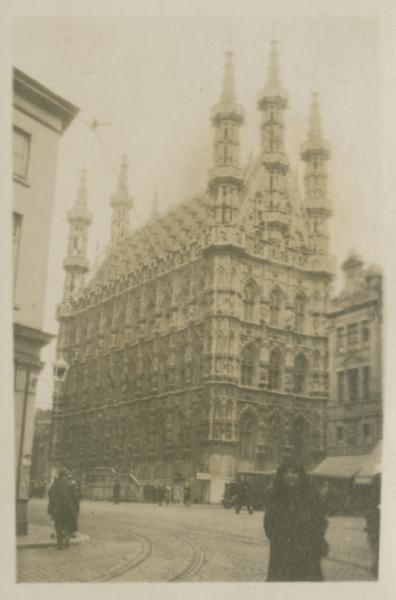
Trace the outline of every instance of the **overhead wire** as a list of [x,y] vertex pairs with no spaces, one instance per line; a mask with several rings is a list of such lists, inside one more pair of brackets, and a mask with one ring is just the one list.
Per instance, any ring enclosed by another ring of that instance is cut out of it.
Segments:
[[[86,122],[82,119],[78,117],[81,122],[87,127],[89,128],[101,149],[108,166],[117,180],[118,178],[118,174],[116,169],[112,162],[104,144],[101,138],[98,133],[97,128],[100,124],[94,126],[95,121],[92,121],[91,125]],[[160,260],[160,258],[153,244],[150,239],[146,230],[142,224],[141,230],[147,241],[156,259]],[[128,196],[128,191],[125,187],[123,182],[119,181],[123,192]],[[137,214],[136,208],[134,208],[135,214]]]

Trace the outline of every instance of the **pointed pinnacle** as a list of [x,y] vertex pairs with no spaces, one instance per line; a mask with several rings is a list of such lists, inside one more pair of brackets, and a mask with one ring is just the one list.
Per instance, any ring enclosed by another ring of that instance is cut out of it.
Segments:
[[230,49],[226,53],[226,59],[224,69],[224,73],[222,90],[220,102],[224,103],[234,103],[236,99],[235,95],[234,80],[234,74],[233,53]]
[[268,64],[267,80],[263,88],[259,93],[259,107],[260,109],[266,106],[268,98],[278,98],[281,102],[282,108],[286,108],[288,103],[288,95],[286,89],[282,87],[280,80],[280,73],[278,55],[278,44],[276,40],[272,38],[270,45],[270,50]]
[[118,191],[123,191],[121,192],[127,193],[128,189],[128,164],[127,157],[125,154],[122,156],[121,163],[120,172],[118,178]]
[[308,140],[321,140],[322,138],[321,121],[319,99],[319,94],[316,92],[312,92],[312,100],[310,110],[309,122],[308,135]]
[[310,160],[313,152],[317,154],[319,152],[323,159],[328,159],[330,156],[330,146],[327,140],[323,138],[322,132],[320,111],[319,100],[319,96],[317,92],[313,92],[308,121],[308,126],[307,139],[301,146],[301,157],[305,160]]
[[271,48],[270,49],[268,69],[268,84],[279,84],[279,71],[278,48],[278,44],[276,40],[272,39],[270,43]]

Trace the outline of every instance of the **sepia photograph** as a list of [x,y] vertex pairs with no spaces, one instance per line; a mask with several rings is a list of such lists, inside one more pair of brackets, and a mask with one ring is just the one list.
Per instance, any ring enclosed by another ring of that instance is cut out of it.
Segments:
[[16,583],[155,583],[378,582],[382,567],[380,547],[383,431],[384,249],[387,242],[381,232],[386,207],[381,193],[383,138],[381,86],[381,26],[377,16],[259,17],[254,13],[220,15],[106,15],[91,13],[26,15],[12,18],[12,162],[12,300]]

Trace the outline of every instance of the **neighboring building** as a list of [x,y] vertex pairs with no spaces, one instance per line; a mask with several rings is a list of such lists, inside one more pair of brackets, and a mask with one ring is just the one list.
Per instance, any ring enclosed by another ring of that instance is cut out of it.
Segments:
[[65,464],[83,481],[86,493],[105,469],[134,474],[144,485],[190,479],[194,498],[204,501],[220,501],[226,483],[240,470],[271,470],[277,466],[286,448],[306,465],[316,464],[325,454],[325,407],[328,396],[328,354],[326,328],[330,282],[333,276],[333,261],[328,252],[328,219],[331,213],[327,191],[326,163],[329,157],[329,146],[322,136],[317,95],[313,96],[307,138],[300,153],[305,167],[305,194],[301,195],[284,147],[284,114],[288,104],[287,94],[280,83],[276,45],[272,42],[267,83],[259,96],[258,107],[261,113],[261,147],[257,157],[242,170],[239,159],[240,133],[245,114],[235,97],[232,54],[228,52],[221,96],[211,115],[214,132],[214,157],[205,195],[192,198],[162,216],[154,215],[143,229],[130,231],[132,200],[128,188],[126,160],[122,164],[117,188],[112,197],[111,243],[102,264],[88,277],[86,246],[91,215],[88,209],[84,174],[74,209],[69,214],[70,232],[63,302],[59,306],[58,358],[70,365],[64,382],[54,397],[54,465]]
[[355,255],[351,255],[342,265],[345,281],[342,291],[331,303],[329,316],[330,397],[327,410],[327,454],[331,456],[340,455],[367,455],[382,437],[382,274],[377,268],[365,268],[361,260]]
[[36,380],[41,369],[40,350],[53,337],[42,330],[47,274],[47,267],[59,139],[77,113],[77,108],[42,85],[15,68],[13,78],[13,283],[14,299],[13,303],[15,378],[14,392],[17,517],[17,532],[24,535],[27,531],[27,505],[33,436]]
[[32,451],[31,469],[30,478],[31,485],[43,484],[47,485],[51,480],[51,464],[50,460],[51,456],[52,432],[52,410],[37,409],[34,421],[34,433]]

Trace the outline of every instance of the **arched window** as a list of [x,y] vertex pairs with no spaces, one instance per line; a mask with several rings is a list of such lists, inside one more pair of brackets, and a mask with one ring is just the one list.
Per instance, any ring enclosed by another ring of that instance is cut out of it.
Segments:
[[217,287],[220,288],[224,288],[225,286],[226,275],[224,270],[221,266],[218,270],[217,275]]
[[275,327],[279,327],[279,320],[281,308],[281,304],[282,298],[281,293],[278,289],[274,289],[270,295],[270,324]]
[[245,286],[244,291],[243,301],[244,305],[244,320],[249,321],[253,321],[255,317],[255,306],[257,302],[257,287],[252,283],[250,282]]
[[305,303],[306,305],[305,297],[301,294],[297,294],[295,301],[295,330],[298,332],[302,332],[304,328],[305,316]]
[[281,353],[277,350],[273,350],[270,355],[269,364],[269,388],[275,390],[279,390],[281,386]]
[[316,372],[317,371],[320,369],[320,352],[317,350],[315,350],[313,354],[313,368]]
[[301,353],[296,356],[294,366],[294,393],[299,394],[304,394],[306,385],[307,365],[307,361],[304,355]]
[[156,438],[157,453],[159,458],[162,459],[163,457],[166,442],[165,427],[165,418],[163,415],[159,415],[157,423],[157,434]]
[[159,357],[158,372],[158,385],[159,393],[161,393],[165,391],[167,387],[167,375],[166,360],[164,356]]
[[221,354],[225,352],[225,338],[224,334],[221,330],[217,332],[216,343],[216,353],[217,353]]
[[195,349],[193,356],[193,384],[196,385],[200,384],[202,379],[202,347],[199,347]]
[[239,458],[246,460],[254,460],[255,452],[255,441],[256,425],[256,421],[254,417],[251,413],[249,413],[242,416],[241,419],[239,429]]
[[231,399],[230,398],[227,402],[226,409],[226,418],[228,421],[232,420],[233,412],[233,403]]
[[234,341],[235,337],[233,332],[231,330],[228,335],[227,351],[232,354],[234,350]]
[[255,349],[251,346],[247,346],[242,350],[241,359],[241,384],[250,386],[254,384],[256,361],[256,354]]
[[152,384],[152,363],[150,358],[146,357],[144,361],[144,370],[145,374],[144,378],[145,384],[145,391],[148,392],[151,390]]

